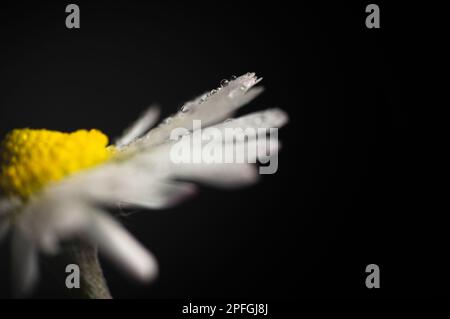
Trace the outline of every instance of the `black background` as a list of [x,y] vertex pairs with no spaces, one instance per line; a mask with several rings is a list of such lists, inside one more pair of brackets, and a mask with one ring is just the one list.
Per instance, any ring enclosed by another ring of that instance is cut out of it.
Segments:
[[[264,176],[258,186],[236,191],[222,191],[204,187],[198,197],[171,210],[138,212],[122,220],[127,228],[156,255],[160,263],[161,273],[157,281],[147,287],[135,283],[106,262],[105,269],[112,293],[117,298],[241,298],[362,297],[417,297],[442,295],[448,291],[448,8],[446,3],[424,4],[376,2],[381,8],[381,29],[367,29],[365,8],[370,2],[302,4],[247,2],[180,3],[77,1],[81,10],[81,30],[65,28],[65,2],[6,2],[0,6],[0,136],[15,127],[45,128],[69,131],[81,128],[99,128],[113,138],[150,103],[159,102],[165,115],[172,113],[186,100],[218,85],[221,79],[251,71],[264,77],[265,93],[240,113],[276,106],[288,111],[290,122],[279,134],[283,144],[277,174]],[[34,298],[63,297],[64,271],[45,270]],[[0,297],[8,298],[10,294],[8,240],[0,246]],[[379,264],[381,271],[381,289],[369,291],[365,286],[365,266],[371,263]]]

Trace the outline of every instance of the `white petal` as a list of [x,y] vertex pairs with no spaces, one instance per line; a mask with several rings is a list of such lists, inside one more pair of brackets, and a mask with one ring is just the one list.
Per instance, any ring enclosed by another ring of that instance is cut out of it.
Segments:
[[129,127],[126,129],[121,137],[117,139],[115,145],[120,148],[128,144],[145,133],[157,122],[160,113],[160,109],[157,105],[152,105]]
[[257,182],[259,178],[257,171],[253,165],[249,164],[235,164],[232,163],[228,164],[183,164],[177,165],[177,167],[173,174],[177,178],[185,180],[195,181],[204,184],[216,187],[231,188],[246,186]]
[[58,187],[54,185],[51,189],[40,195],[38,199],[33,199],[22,213],[16,224],[20,230],[46,253],[53,254],[58,252],[60,241],[77,237],[98,245],[102,253],[116,261],[133,275],[142,280],[150,280],[157,274],[156,262],[152,256],[117,223],[103,212],[96,209],[90,199],[80,196],[81,192],[72,191],[64,186]]
[[151,166],[143,167],[139,162],[129,159],[116,163],[110,163],[96,169],[76,175],[48,189],[46,193],[51,194],[50,196],[54,198],[60,198],[69,195],[76,198],[80,201],[89,202],[93,205],[98,204],[113,205],[120,204],[133,204],[137,206],[141,206],[158,209],[170,206],[176,203],[185,197],[191,195],[195,190],[195,186],[191,184],[185,184],[175,183],[167,180],[167,172],[159,171],[156,166]]
[[193,120],[201,120],[203,128],[217,123],[228,118],[240,107],[248,103],[262,92],[262,88],[251,88],[261,80],[256,77],[254,73],[248,73],[229,82],[227,86],[219,89],[216,93],[209,95],[205,94],[185,104],[178,113],[164,120],[162,124],[153,129],[140,139],[136,140],[136,146],[141,146],[145,147],[159,144],[167,140],[172,129],[182,127],[192,131],[193,124]]
[[15,229],[12,238],[12,252],[13,292],[15,297],[25,297],[30,294],[36,282],[38,274],[38,258],[36,249],[33,242],[28,239],[19,229]]
[[138,279],[144,281],[148,281],[154,279],[158,272],[158,268],[156,260],[153,255],[130,235],[123,227],[110,217],[99,211],[92,215],[93,219],[91,224],[87,231],[87,236],[91,242],[98,245],[99,252],[107,257],[116,263]]
[[174,181],[162,181],[158,183],[153,183],[150,189],[146,188],[142,188],[134,193],[127,196],[123,196],[123,198],[120,202],[120,206],[125,207],[141,207],[153,209],[159,209],[172,207],[189,197],[195,194],[197,189],[194,184]]
[[274,108],[252,113],[222,123],[214,126],[220,129],[225,128],[252,128],[256,129],[261,128],[265,129],[274,128],[279,128],[285,125],[288,121],[288,117],[287,113],[278,108]]
[[20,218],[16,219],[16,224],[22,231],[29,238],[45,252],[51,254],[57,253],[59,248],[59,241],[71,238],[79,234],[85,228],[89,221],[89,211],[87,202],[77,197],[77,193],[50,192],[39,193],[39,197],[32,199],[20,214]]

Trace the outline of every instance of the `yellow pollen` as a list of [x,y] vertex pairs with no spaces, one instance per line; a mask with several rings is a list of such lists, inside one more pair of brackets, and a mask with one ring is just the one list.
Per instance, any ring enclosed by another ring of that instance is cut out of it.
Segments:
[[28,198],[51,182],[56,182],[72,174],[91,167],[108,160],[114,154],[114,148],[108,146],[108,137],[98,130],[79,130],[72,133],[66,133],[41,129],[15,129],[8,133],[0,145],[0,191],[9,196],[17,196],[23,199]]

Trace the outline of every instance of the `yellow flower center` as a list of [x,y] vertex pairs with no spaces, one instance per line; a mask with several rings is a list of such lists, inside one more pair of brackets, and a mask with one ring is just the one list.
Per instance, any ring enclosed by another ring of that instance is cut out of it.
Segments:
[[0,191],[9,196],[17,196],[25,200],[51,182],[56,182],[72,174],[91,167],[110,159],[114,152],[114,147],[107,147],[109,137],[97,130],[79,130],[72,133],[66,133],[42,129],[38,130],[32,129],[15,129],[8,133],[0,146]]

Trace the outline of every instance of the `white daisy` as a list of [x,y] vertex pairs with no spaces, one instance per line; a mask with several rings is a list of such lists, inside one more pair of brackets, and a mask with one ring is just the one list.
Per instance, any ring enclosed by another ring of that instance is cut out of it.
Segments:
[[[172,130],[180,127],[192,130],[194,120],[202,120],[202,126],[257,128],[279,127],[287,123],[287,115],[279,109],[271,109],[246,115],[233,121],[227,121],[239,107],[249,102],[262,92],[262,87],[253,87],[261,80],[252,73],[248,73],[237,78],[222,82],[220,87],[184,104],[181,110],[151,130],[159,115],[158,107],[151,107],[117,139],[114,145],[108,145],[108,138],[98,130],[81,130],[71,133],[65,133],[47,130],[17,129],[10,132],[1,144],[0,163],[0,237],[9,230],[12,234],[12,256],[15,286],[18,293],[28,293],[36,280],[38,272],[37,253],[54,254],[60,252],[61,243],[70,240],[76,240],[98,248],[99,252],[138,279],[148,281],[157,275],[157,263],[153,255],[130,235],[118,222],[104,210],[108,207],[141,207],[151,209],[160,209],[168,207],[193,194],[196,188],[192,181],[222,187],[233,187],[245,185],[255,182],[258,176],[255,166],[248,163],[176,164],[170,160],[170,150],[175,142],[169,138]],[[278,141],[271,141],[272,153],[278,150]],[[254,160],[267,156],[266,152],[256,152]],[[245,140],[246,145],[259,142],[253,140]]]

